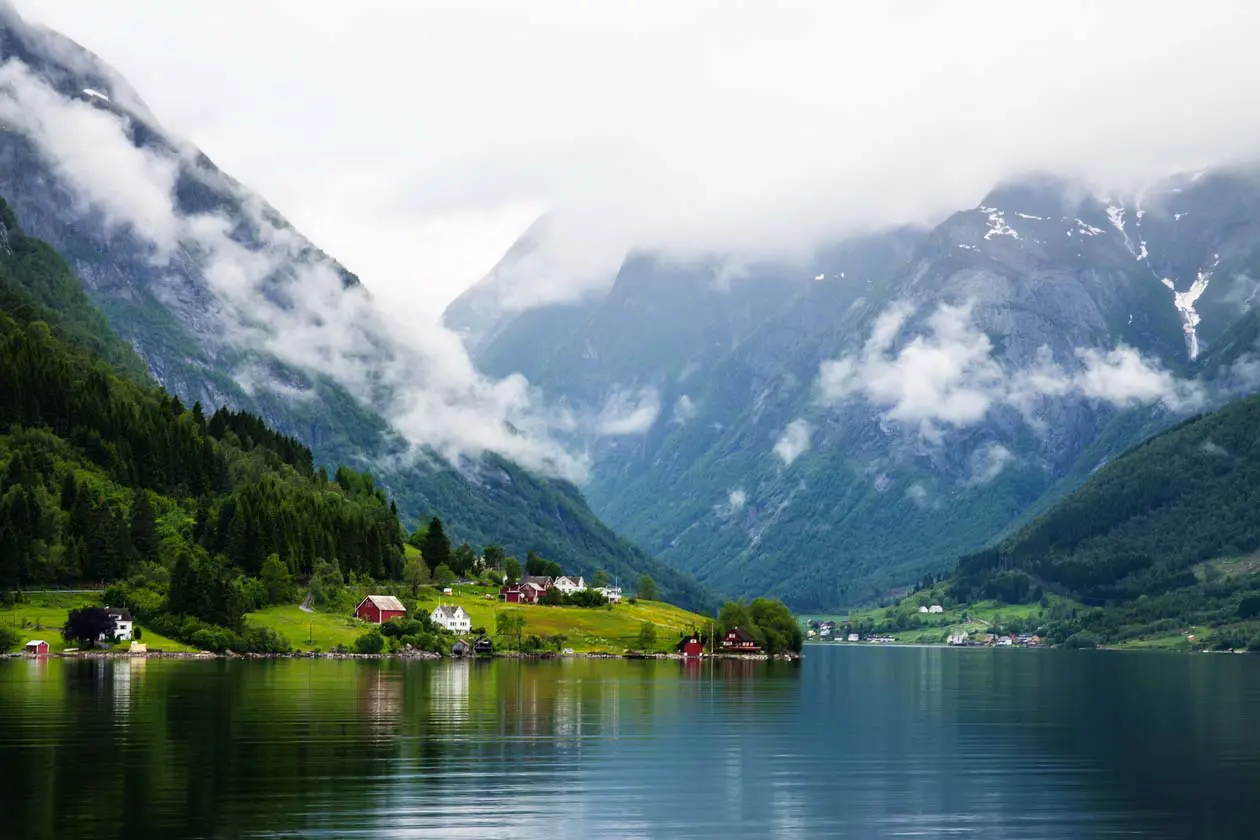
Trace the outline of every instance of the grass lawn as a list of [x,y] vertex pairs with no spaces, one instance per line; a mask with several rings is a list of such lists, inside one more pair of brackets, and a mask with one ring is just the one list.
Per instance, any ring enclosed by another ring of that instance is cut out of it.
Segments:
[[[31,593],[25,595],[23,602],[10,607],[0,607],[0,622],[13,628],[22,636],[21,643],[37,638],[47,641],[53,651],[63,651],[67,646],[59,633],[71,610],[86,606],[100,606],[100,597],[91,593]],[[174,651],[192,651],[196,649],[165,637],[141,625],[142,640],[151,650]],[[118,650],[126,650],[130,643],[123,643],[114,647]]]
[[421,591],[420,608],[430,610],[440,602],[461,606],[469,613],[473,627],[484,627],[493,636],[496,613],[501,610],[518,610],[525,618],[525,633],[542,636],[563,635],[568,638],[564,645],[580,652],[596,650],[618,653],[636,647],[641,622],[648,621],[657,626],[657,649],[670,651],[682,633],[704,626],[709,619],[666,603],[641,601],[635,605],[624,601],[611,609],[599,608],[560,607],[508,604],[498,600],[497,587],[457,586],[452,596],[442,595],[431,589]]
[[275,606],[247,614],[245,618],[249,625],[271,628],[285,636],[295,650],[308,651],[317,649],[327,651],[340,644],[352,649],[356,639],[369,629],[368,625],[351,617],[318,612],[307,613],[295,605]]

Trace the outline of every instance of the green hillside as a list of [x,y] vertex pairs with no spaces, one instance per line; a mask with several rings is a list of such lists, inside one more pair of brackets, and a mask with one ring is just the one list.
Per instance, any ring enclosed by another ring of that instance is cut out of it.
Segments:
[[[205,649],[285,650],[290,642],[264,623],[246,619],[276,605],[294,609],[298,583],[321,575],[361,587],[401,577],[405,536],[394,501],[369,475],[342,467],[331,474],[316,466],[310,449],[249,413],[188,407],[146,379],[141,361],[106,325],[60,257],[44,244],[23,235],[8,209],[0,204],[0,394],[0,558],[0,592],[105,584],[104,603],[128,605],[153,637],[161,634]],[[589,514],[576,491],[561,484],[526,499],[588,553],[586,563],[612,571],[660,567],[618,539]],[[523,513],[483,523],[487,540],[508,545],[541,536],[536,523]],[[6,597],[11,618],[48,630],[37,599]],[[679,575],[661,574],[665,591],[703,593]],[[60,618],[73,606],[92,606],[101,598],[84,596],[56,607]],[[506,481],[527,484],[511,465],[500,464]],[[532,545],[545,554],[554,546],[542,540]]]
[[1217,643],[1238,645],[1260,639],[1260,568],[1251,558],[1260,547],[1260,397],[1250,397],[1184,423],[1148,441],[1097,470],[1080,488],[998,545],[961,559],[948,586],[948,597],[960,604],[991,597],[1009,603],[1024,603],[1051,592],[1078,600],[1083,607],[1060,621],[1058,635],[1082,630],[1107,641],[1122,641],[1153,633],[1177,634],[1187,627],[1213,627]]

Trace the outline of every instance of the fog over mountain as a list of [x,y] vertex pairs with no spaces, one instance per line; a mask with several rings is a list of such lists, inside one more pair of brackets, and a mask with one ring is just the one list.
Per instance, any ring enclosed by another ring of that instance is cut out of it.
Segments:
[[20,9],[112,59],[170,125],[275,204],[299,228],[355,269],[390,305],[430,314],[485,272],[537,213],[550,209],[558,218],[512,285],[512,306],[568,298],[590,285],[607,286],[628,248],[725,255],[732,260],[805,255],[839,235],[901,222],[937,223],[956,207],[974,206],[993,184],[1030,169],[1065,173],[1107,192],[1145,184],[1162,175],[1250,156],[1260,140],[1260,114],[1245,105],[1260,95],[1260,57],[1242,46],[1260,37],[1260,10],[1244,0],[1189,4],[1160,0],[1133,6],[1085,1],[940,3],[923,0],[873,4],[785,3],[589,4],[543,0],[527,4],[271,2],[168,3],[163,0],[17,0]]

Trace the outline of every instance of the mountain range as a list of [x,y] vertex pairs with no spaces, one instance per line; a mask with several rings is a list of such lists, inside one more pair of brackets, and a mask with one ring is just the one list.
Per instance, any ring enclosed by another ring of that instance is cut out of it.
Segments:
[[1067,179],[1041,175],[1012,180],[929,229],[900,228],[837,241],[804,264],[743,267],[732,275],[727,260],[681,261],[658,254],[630,254],[605,290],[573,302],[512,312],[502,284],[530,243],[520,242],[488,277],[449,307],[444,321],[465,336],[478,365],[497,376],[518,369],[557,403],[591,408],[631,398],[644,408],[640,437],[581,441],[594,453],[591,505],[613,527],[715,590],[745,595],[767,590],[799,608],[820,609],[862,603],[889,593],[993,541],[1068,493],[1101,464],[1181,418],[1253,388],[1257,257],[1260,177],[1241,167],[1169,177],[1134,196],[1102,197]]
[[[416,445],[397,428],[400,413],[422,426],[451,394],[442,392],[431,406],[414,397],[413,381],[438,389],[459,375],[460,353],[444,354],[437,328],[426,356],[393,335],[358,278],[306,239],[261,198],[223,172],[191,143],[165,129],[129,84],[105,62],[62,35],[24,21],[7,2],[0,2],[0,190],[26,234],[49,243],[65,258],[111,326],[132,347],[154,380],[186,403],[248,411],[311,447],[317,464],[370,469],[410,524],[440,513],[452,539],[479,547],[495,541],[522,558],[531,549],[572,571],[589,575],[599,568],[625,581],[650,573],[665,598],[702,608],[710,597],[694,580],[665,566],[607,528],[590,510],[574,484],[522,466],[511,457],[524,440],[510,428],[489,429],[506,447],[508,458],[486,447],[454,452]],[[454,386],[492,403],[500,396],[493,384],[460,381]],[[449,361],[455,372],[432,367]]]
[[576,573],[655,578],[665,598],[693,608],[707,608],[714,594],[779,596],[800,610],[855,605],[892,593],[1020,530],[1120,454],[1188,417],[1254,390],[1260,376],[1256,360],[1260,175],[1246,166],[1172,175],[1132,195],[1104,195],[1055,174],[1016,178],[936,223],[840,235],[806,259],[782,261],[636,250],[600,285],[570,300],[523,307],[517,284],[528,281],[548,218],[524,234],[493,271],[447,308],[443,330],[393,324],[357,276],[308,240],[260,197],[222,171],[190,142],[167,130],[116,70],[71,40],[26,22],[0,0],[0,190],[20,227],[64,256],[111,327],[141,360],[130,375],[152,379],[186,403],[248,411],[310,448],[317,464],[371,470],[409,525],[438,513],[455,542],[502,542],[511,554],[533,550]]

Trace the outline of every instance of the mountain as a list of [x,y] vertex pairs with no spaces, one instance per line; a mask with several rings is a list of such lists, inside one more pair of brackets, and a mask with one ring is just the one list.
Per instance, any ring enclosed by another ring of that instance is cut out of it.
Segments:
[[[165,129],[118,72],[64,36],[24,22],[7,2],[0,4],[0,191],[30,236],[46,241],[64,257],[114,331],[134,350],[155,381],[186,403],[248,411],[311,448],[316,464],[345,464],[374,473],[410,523],[440,513],[453,539],[481,545],[493,539],[517,555],[532,549],[576,572],[591,574],[599,567],[626,580],[648,572],[657,580],[663,596],[690,606],[705,606],[708,596],[694,581],[654,560],[601,524],[572,484],[550,479],[482,449],[466,454],[415,447],[397,430],[397,415],[431,429],[428,412],[490,387],[450,383],[460,364],[436,334],[420,351],[392,334],[359,279],[296,231],[275,209],[224,173],[190,143]],[[429,386],[454,390],[427,402],[415,395]],[[509,428],[492,433],[521,449],[521,436]],[[474,408],[465,422],[482,421]]]
[[1168,178],[1135,197],[1106,199],[1064,178],[1037,175],[997,186],[973,208],[956,212],[929,231],[895,230],[838,242],[803,268],[769,267],[728,283],[714,283],[720,259],[698,270],[641,254],[629,256],[611,289],[600,299],[527,311],[502,323],[474,348],[477,362],[500,373],[519,368],[553,400],[596,408],[621,394],[661,407],[641,435],[591,443],[595,464],[587,494],[599,515],[664,560],[722,591],[748,595],[767,590],[803,610],[831,608],[869,601],[977,550],[1069,493],[1098,466],[1196,409],[1241,389],[1238,363],[1254,346],[1253,306],[1259,276],[1253,219],[1260,217],[1260,180],[1253,170],[1223,170]]

